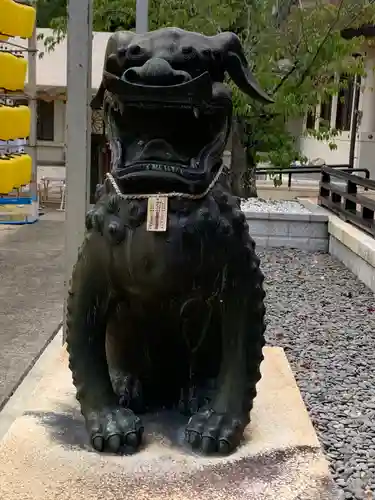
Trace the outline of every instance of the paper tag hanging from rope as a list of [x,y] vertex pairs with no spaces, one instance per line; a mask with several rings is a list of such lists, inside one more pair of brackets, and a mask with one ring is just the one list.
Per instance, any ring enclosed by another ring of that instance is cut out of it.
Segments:
[[152,196],[148,198],[147,215],[147,231],[156,232],[165,232],[167,229],[168,207],[168,196],[158,195],[156,196]]

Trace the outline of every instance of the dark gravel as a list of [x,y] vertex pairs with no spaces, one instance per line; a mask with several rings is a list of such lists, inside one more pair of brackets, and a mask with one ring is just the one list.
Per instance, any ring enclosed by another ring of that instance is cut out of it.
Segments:
[[283,347],[290,362],[306,405],[321,442],[330,461],[330,467],[342,499],[375,499],[375,295],[342,264],[327,254],[313,254],[295,250],[279,249],[259,250],[266,279],[268,328],[267,339],[269,344]]

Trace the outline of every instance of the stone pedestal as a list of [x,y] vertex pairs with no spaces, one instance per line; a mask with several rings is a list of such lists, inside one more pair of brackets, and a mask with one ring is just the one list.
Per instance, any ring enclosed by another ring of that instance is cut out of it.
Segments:
[[265,360],[262,366],[263,375],[245,442],[232,456],[224,458],[206,458],[194,455],[183,446],[184,418],[170,413],[144,418],[146,442],[142,450],[132,456],[114,456],[97,454],[89,447],[82,419],[76,403],[65,351],[61,350],[59,356],[50,362],[41,381],[33,393],[22,416],[16,419],[0,443],[0,500],[178,500],[287,500],[330,500],[335,498],[326,460],[323,456],[318,441],[283,351],[278,348],[265,348]]

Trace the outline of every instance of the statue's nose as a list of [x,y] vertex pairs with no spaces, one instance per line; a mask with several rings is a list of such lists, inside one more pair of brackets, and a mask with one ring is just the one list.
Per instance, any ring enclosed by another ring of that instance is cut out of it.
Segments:
[[184,71],[174,70],[170,64],[164,58],[150,58],[142,67],[132,67],[125,71],[123,77],[127,82],[143,85],[152,85],[157,86],[176,85],[192,80],[190,74]]

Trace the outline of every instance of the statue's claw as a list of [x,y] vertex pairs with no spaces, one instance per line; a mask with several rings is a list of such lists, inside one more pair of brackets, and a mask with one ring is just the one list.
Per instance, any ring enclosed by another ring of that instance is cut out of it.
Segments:
[[127,447],[132,449],[132,451],[136,451],[140,446],[144,429],[140,418],[134,414],[131,410],[123,408],[111,408],[100,411],[92,411],[86,420],[86,424],[90,437],[92,446],[96,451],[101,452],[106,451],[112,453],[118,453],[122,447]]
[[119,403],[121,407],[130,409],[137,413],[145,413],[145,408],[143,398],[141,382],[133,376],[117,374],[117,378],[115,374],[113,380],[115,393],[119,395]]
[[185,439],[190,446],[195,450],[207,454],[219,453],[225,455],[229,454],[237,448],[241,441],[245,427],[248,423],[248,419],[247,415],[239,416],[228,413],[217,413],[210,409],[206,409],[199,412],[192,416],[187,425],[185,433]]

